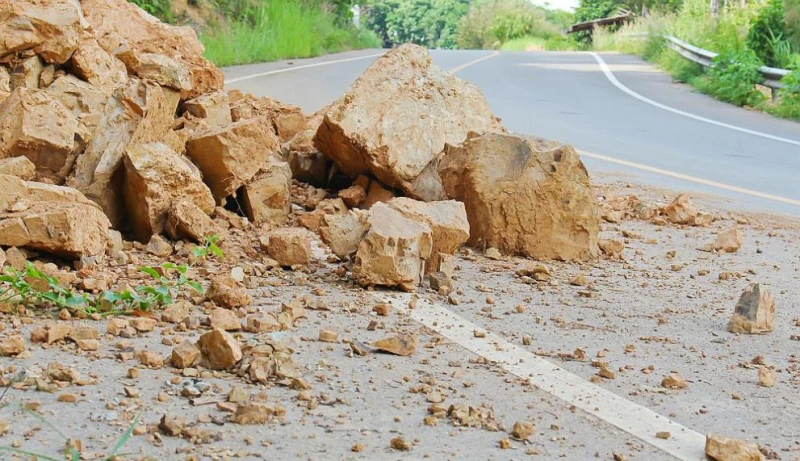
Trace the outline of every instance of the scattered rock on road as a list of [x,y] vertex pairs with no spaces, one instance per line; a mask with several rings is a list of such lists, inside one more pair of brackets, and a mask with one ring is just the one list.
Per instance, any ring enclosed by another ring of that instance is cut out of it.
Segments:
[[741,231],[736,226],[730,229],[720,233],[717,237],[712,246],[714,250],[729,253],[734,253],[738,251],[743,243],[743,239]]
[[705,452],[708,457],[717,461],[763,461],[764,457],[759,450],[758,445],[752,442],[724,437],[719,435],[709,434],[706,437]]
[[736,333],[756,334],[774,331],[775,304],[774,299],[770,291],[765,287],[759,284],[752,284],[746,288],[741,295],[730,320],[727,327],[729,332]]

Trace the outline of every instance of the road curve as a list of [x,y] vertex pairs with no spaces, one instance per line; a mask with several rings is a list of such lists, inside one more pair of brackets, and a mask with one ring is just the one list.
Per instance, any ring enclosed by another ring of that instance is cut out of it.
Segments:
[[[598,54],[598,60],[591,53],[518,52],[459,51],[431,51],[434,62],[446,69],[457,69],[459,76],[478,85],[486,96],[492,108],[510,131],[548,138],[571,144],[585,153],[584,160],[592,173],[625,173],[632,180],[660,187],[715,194],[729,198],[732,207],[800,215],[800,188],[796,184],[800,176],[800,124],[735,107],[696,93],[689,87],[672,83],[669,76],[636,57],[609,53]],[[225,68],[228,87],[277,98],[312,112],[335,100],[371,63],[382,50],[364,50],[319,58]],[[610,76],[603,72],[600,62],[605,63]]]

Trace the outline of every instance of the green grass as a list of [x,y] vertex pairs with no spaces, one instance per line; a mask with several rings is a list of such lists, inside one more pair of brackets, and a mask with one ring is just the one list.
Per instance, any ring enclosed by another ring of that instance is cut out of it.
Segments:
[[233,19],[200,36],[206,48],[205,56],[219,66],[224,66],[291,58],[302,58],[352,49],[377,48],[381,46],[381,42],[375,34],[364,29],[337,26],[335,16],[315,2],[296,0],[260,2],[252,15],[252,21]]

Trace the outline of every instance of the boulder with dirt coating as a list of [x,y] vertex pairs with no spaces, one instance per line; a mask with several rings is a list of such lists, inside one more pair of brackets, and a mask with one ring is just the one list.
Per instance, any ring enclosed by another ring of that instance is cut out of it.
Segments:
[[249,220],[256,224],[267,222],[274,225],[281,225],[286,221],[290,210],[290,188],[292,176],[291,167],[277,156],[270,155],[268,160],[261,169],[242,189],[242,208]]
[[240,121],[190,140],[187,144],[187,153],[202,172],[204,177],[218,203],[222,203],[226,197],[235,193],[237,189],[251,180],[266,162],[270,154],[277,152],[279,147],[277,137],[270,131],[264,131],[258,119]]
[[483,135],[473,135],[460,146],[448,146],[438,169],[448,196],[465,204],[470,227],[469,245],[484,247],[493,247],[509,254],[517,254],[535,258],[567,260],[586,260],[597,256],[600,222],[598,206],[591,187],[587,171],[572,147],[543,139],[503,133],[490,133]]
[[187,26],[176,26],[165,24],[126,0],[82,0],[81,4],[87,21],[91,26],[101,46],[109,53],[123,50],[130,55],[136,56],[148,53],[163,55],[178,62],[188,70],[192,89],[182,91],[181,98],[188,99],[220,89],[224,86],[224,76],[219,69],[203,57],[204,48],[193,29]]
[[403,197],[389,200],[388,205],[410,219],[427,224],[431,228],[433,242],[431,258],[426,266],[427,271],[435,270],[439,267],[438,260],[440,254],[454,254],[470,237],[470,228],[465,207],[463,203],[454,200],[430,202],[423,202]]
[[2,159],[0,159],[0,175],[6,175],[13,176],[28,181],[34,179],[36,173],[34,164],[26,157],[22,156],[18,157],[13,157]]
[[368,220],[368,213],[361,210],[351,210],[346,213],[323,214],[319,231],[322,241],[328,245],[333,253],[342,258],[348,257],[354,254],[358,249],[360,243],[366,235],[370,227]]
[[397,287],[406,291],[413,291],[420,282],[423,272],[424,260],[430,257],[433,244],[432,231],[427,224],[410,219],[386,204],[380,203],[371,208],[368,220],[370,228],[358,247],[353,272],[359,284],[363,286],[380,286]]
[[47,92],[63,104],[74,116],[78,124],[77,135],[80,146],[79,150],[84,150],[102,117],[104,109],[113,89],[108,87],[100,87],[87,83],[72,75],[66,75],[57,79],[47,88]]
[[736,333],[754,334],[770,332],[774,330],[775,314],[775,304],[774,297],[768,289],[758,284],[752,284],[745,289],[742,293],[727,327],[729,332]]
[[152,80],[159,84],[182,92],[182,94],[188,93],[192,88],[192,83],[191,76],[188,70],[182,63],[161,54],[147,53],[143,53],[137,56],[138,61],[135,72],[138,77]]
[[86,25],[80,3],[74,0],[53,0],[19,1],[13,0],[0,3],[0,58],[15,53],[31,50],[50,64],[63,64],[68,61],[80,43],[81,35]]
[[74,74],[84,81],[96,86],[112,88],[123,85],[127,82],[128,77],[127,70],[124,63],[102,48],[94,37],[85,37],[72,57],[71,62],[71,66]]
[[123,194],[127,208],[129,221],[135,238],[141,242],[147,242],[155,234],[160,234],[165,228],[169,211],[173,203],[179,199],[189,200],[209,216],[215,210],[215,202],[208,187],[204,184],[201,177],[189,164],[187,160],[162,143],[128,145],[124,159],[125,165],[125,175]]
[[18,88],[0,106],[0,159],[9,157],[24,156],[28,157],[36,167],[37,172],[57,183],[62,183],[72,167],[77,155],[75,151],[75,136],[78,129],[78,122],[71,112],[51,94],[43,90],[33,90]]
[[319,150],[334,160],[343,172],[352,176],[369,172],[385,184],[402,190],[407,196],[428,201],[445,199],[435,166],[429,166],[438,157],[445,145],[461,143],[470,131],[482,132],[501,129],[498,118],[494,117],[485,99],[477,87],[458,78],[433,65],[427,50],[417,45],[402,45],[379,58],[327,112],[315,138],[315,143]]
[[125,150],[129,144],[144,144],[161,141],[171,132],[175,114],[180,96],[177,91],[161,87],[155,83],[132,78],[127,86],[118,88],[108,100],[90,141],[84,153],[78,157],[72,175],[68,181],[68,185],[77,188],[89,198],[98,203],[116,228],[121,228],[125,221],[126,212],[121,193]]

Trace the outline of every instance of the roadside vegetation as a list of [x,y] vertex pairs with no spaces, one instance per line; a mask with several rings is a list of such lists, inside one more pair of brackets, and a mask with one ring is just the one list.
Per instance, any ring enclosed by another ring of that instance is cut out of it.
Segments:
[[224,66],[291,58],[301,58],[354,49],[380,47],[380,41],[373,32],[355,26],[350,8],[354,2],[349,0],[192,0],[188,4],[166,0],[130,0],[152,14],[167,22],[190,25],[195,29],[206,48],[205,56],[219,66]]
[[550,10],[536,6],[525,0],[371,0],[364,5],[363,13],[365,25],[379,35],[385,47],[389,47],[404,43],[414,43],[431,48],[452,49],[556,50],[573,49],[577,44],[562,32],[573,20],[572,13]]
[[[715,14],[710,3],[703,0],[684,0],[681,5],[656,6],[644,16],[616,29],[598,29],[592,34],[591,45],[596,50],[612,50],[639,55],[669,72],[676,81],[689,83],[702,92],[729,103],[765,111],[777,116],[800,121],[800,45],[796,20],[799,7],[796,0],[771,0],[747,4],[721,5]],[[708,70],[685,59],[669,48],[663,38],[663,34],[669,34],[696,46],[720,53]],[[758,85],[763,82],[758,69],[764,65],[793,71],[780,82],[785,86],[771,97],[766,89]]]

